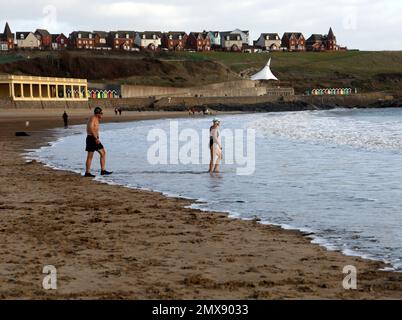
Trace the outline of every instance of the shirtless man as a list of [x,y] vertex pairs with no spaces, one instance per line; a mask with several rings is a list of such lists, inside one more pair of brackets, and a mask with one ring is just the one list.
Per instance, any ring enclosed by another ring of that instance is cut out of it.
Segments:
[[95,150],[100,154],[101,175],[109,175],[113,173],[106,171],[106,152],[104,148],[99,139],[99,130],[100,120],[102,119],[103,113],[102,109],[98,106],[94,111],[94,116],[91,117],[88,122],[87,127],[86,150],[88,153],[86,164],[86,170],[85,177],[96,177],[90,173],[91,167],[92,162]]

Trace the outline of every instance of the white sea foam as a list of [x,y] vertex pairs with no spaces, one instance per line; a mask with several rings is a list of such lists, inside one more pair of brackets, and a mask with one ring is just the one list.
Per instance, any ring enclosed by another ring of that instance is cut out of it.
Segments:
[[[197,201],[189,206],[204,211],[223,212],[234,218],[250,220],[257,218],[264,224],[276,225],[285,229],[302,231],[315,244],[347,254],[389,262],[398,270],[402,270],[401,258],[402,236],[400,214],[402,189],[400,183],[402,179],[402,165],[400,159],[402,135],[402,111],[359,111],[341,110],[336,111],[265,114],[223,117],[223,125],[238,128],[251,126],[257,130],[257,170],[255,175],[250,177],[238,177],[230,167],[223,167],[225,174],[222,179],[213,178],[206,174],[192,174],[207,169],[198,167],[150,166],[145,157],[147,147],[146,134],[148,129],[169,126],[166,121],[147,121],[130,124],[110,124],[103,128],[102,139],[108,150],[108,162],[115,175],[107,178],[96,178],[104,183],[117,184],[143,190],[160,192],[168,196]],[[40,161],[55,169],[82,172],[85,155],[83,144],[85,140],[85,127],[73,129],[74,135],[60,138],[50,145],[28,153],[27,157]],[[210,124],[204,120],[190,119],[179,123],[183,127],[188,126],[200,130]],[[98,164],[94,161],[94,170],[99,170]]]
[[389,120],[381,122],[375,122],[364,119],[359,120],[355,119],[353,115],[355,111],[348,110],[343,113],[338,111],[342,116],[336,116],[325,111],[309,112],[311,111],[273,114],[266,115],[251,123],[251,127],[257,130],[258,133],[269,137],[275,136],[289,138],[297,140],[328,143],[347,146],[362,148],[370,150],[380,150],[385,149],[402,152],[402,124],[400,120]]

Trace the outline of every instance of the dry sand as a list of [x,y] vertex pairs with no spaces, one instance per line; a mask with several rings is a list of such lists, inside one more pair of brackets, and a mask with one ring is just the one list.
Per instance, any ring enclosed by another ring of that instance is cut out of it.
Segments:
[[[365,299],[402,298],[402,274],[378,271],[384,264],[345,256],[337,252],[331,252],[312,244],[298,232],[227,218],[225,214],[205,213],[183,208],[190,202],[166,197],[159,194],[100,184],[71,173],[51,170],[37,163],[25,163],[21,155],[24,149],[37,147],[52,139],[52,132],[45,130],[63,125],[60,112],[32,111],[0,112],[0,299],[228,299],[292,299],[296,298]],[[42,270],[45,265],[55,265],[58,271],[58,291],[46,291],[42,289]],[[343,269],[348,264],[358,268],[358,291],[347,291],[342,288]],[[175,113],[125,113],[119,121],[183,115]],[[25,129],[25,120],[30,120],[30,138],[15,138],[14,133]],[[72,114],[72,122],[76,124],[84,122],[89,113],[82,111]],[[116,121],[115,115],[107,115],[105,121]]]

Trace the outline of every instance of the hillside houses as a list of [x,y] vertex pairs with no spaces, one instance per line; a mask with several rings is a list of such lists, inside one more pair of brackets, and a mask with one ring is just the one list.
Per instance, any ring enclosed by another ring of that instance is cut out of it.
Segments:
[[211,50],[220,49],[221,47],[221,32],[217,31],[203,31],[208,33],[208,36],[210,40],[211,46]]
[[110,46],[108,45],[108,41],[109,33],[105,31],[94,31],[94,43],[95,49],[100,50],[111,50]]
[[51,46],[52,50],[63,50],[67,49],[68,45],[68,38],[62,33],[60,34],[52,34],[51,37],[52,38],[51,42]]
[[287,32],[283,35],[282,40],[282,48],[283,48],[288,51],[300,51],[298,52],[306,51],[306,42],[303,34],[299,32]]
[[166,50],[173,51],[184,51],[187,41],[188,36],[186,32],[182,31],[170,31],[168,32],[163,34],[161,41],[161,48]]
[[336,38],[333,32],[332,28],[331,27],[327,35],[317,34],[313,34],[306,42],[307,50],[310,51],[338,51],[342,49],[337,45],[337,43]]
[[187,48],[196,51],[210,51],[211,49],[211,40],[208,33],[206,32],[191,32],[188,37],[187,40]]
[[167,32],[157,31],[72,31],[68,37],[62,33],[58,34],[51,34],[48,30],[42,29],[31,31],[12,33],[9,24],[6,23],[4,32],[0,34],[0,51],[19,50],[91,50],[124,51],[129,52],[145,50],[150,51],[188,51],[205,52],[212,51],[235,52],[277,52],[281,51],[294,52],[303,52],[307,51],[318,52],[348,50],[337,45],[337,39],[331,27],[327,35],[313,34],[307,40],[302,32],[285,32],[281,38],[277,32],[262,32],[259,37],[250,44],[250,30],[235,29],[231,31],[205,31],[199,32],[171,31]]
[[34,34],[39,41],[41,50],[42,49],[51,49],[52,45],[52,37],[50,33],[47,30],[43,29],[37,29]]
[[239,33],[226,32],[222,32],[221,35],[221,47],[222,51],[233,52],[239,52],[243,49],[244,41],[241,34]]
[[95,45],[95,41],[93,32],[83,31],[75,31],[70,34],[69,39],[69,48],[72,49],[85,49],[90,50],[94,49]]
[[40,49],[41,43],[39,39],[37,37],[33,32],[17,32],[16,34],[17,46],[18,48],[25,49]]
[[282,45],[282,41],[278,33],[262,33],[258,39],[254,42],[254,46],[260,47],[262,50],[269,51],[278,51],[281,49]]
[[6,51],[14,49],[14,39],[15,35],[12,33],[8,23],[6,23],[5,28],[3,33],[0,33],[0,51]]
[[161,41],[163,36],[162,32],[154,31],[146,31],[142,32],[138,32],[136,35],[135,39],[135,43],[136,47],[141,49],[144,50],[156,51],[157,49],[161,47],[162,43]]
[[134,43],[136,32],[132,31],[113,31],[109,33],[109,44],[112,49],[115,50],[131,51],[134,47]]

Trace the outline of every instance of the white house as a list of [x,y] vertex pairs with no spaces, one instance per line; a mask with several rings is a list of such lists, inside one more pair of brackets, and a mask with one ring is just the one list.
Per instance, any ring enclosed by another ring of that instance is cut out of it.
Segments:
[[276,51],[280,50],[282,41],[278,33],[262,33],[258,39],[255,43],[256,46],[260,47],[264,50],[269,51]]
[[229,33],[234,34],[240,34],[243,44],[247,44],[248,46],[249,42],[249,31],[239,30],[241,29],[236,29],[232,31]]
[[146,31],[144,32],[139,32],[136,34],[135,41],[135,45],[140,48],[143,49],[155,50],[159,48],[161,46],[161,42],[162,34],[161,32]]
[[40,40],[36,37],[34,33],[30,32],[17,32],[16,37],[17,42],[17,46],[18,48],[27,49],[39,49],[40,47]]
[[242,50],[243,46],[243,40],[240,33],[225,32],[221,32],[221,45],[223,50],[228,51],[238,52]]

